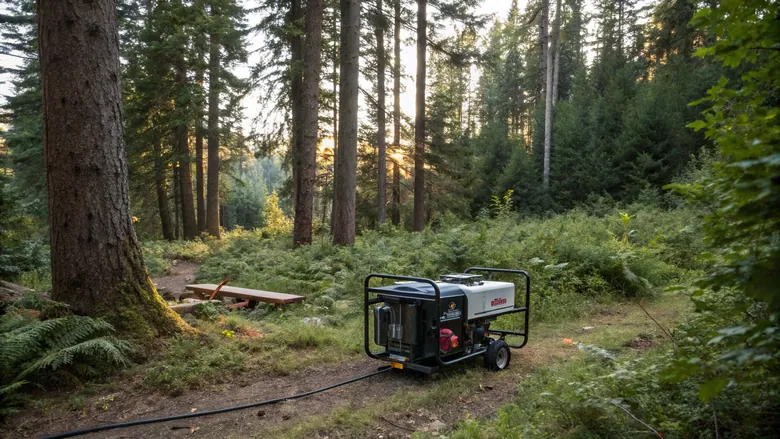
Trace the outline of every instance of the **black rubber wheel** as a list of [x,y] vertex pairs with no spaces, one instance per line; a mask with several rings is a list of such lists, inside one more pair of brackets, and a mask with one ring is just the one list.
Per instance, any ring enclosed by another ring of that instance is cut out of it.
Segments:
[[485,354],[485,364],[490,370],[497,371],[505,369],[509,365],[511,358],[511,353],[508,344],[502,340],[495,340],[489,345]]

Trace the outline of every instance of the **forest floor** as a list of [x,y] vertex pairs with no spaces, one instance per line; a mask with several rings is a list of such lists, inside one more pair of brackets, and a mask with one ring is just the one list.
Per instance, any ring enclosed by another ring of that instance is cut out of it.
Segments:
[[187,261],[177,261],[176,264],[171,266],[169,273],[151,277],[161,295],[167,298],[177,299],[185,293],[186,289],[186,285],[193,283],[198,267],[195,263]]
[[[640,356],[645,349],[666,341],[660,336],[646,339],[645,334],[663,334],[660,329],[634,301],[605,306],[586,318],[550,323],[531,324],[529,344],[523,349],[513,351],[510,368],[495,374],[482,367],[481,360],[447,369],[435,377],[424,377],[409,371],[394,371],[313,396],[280,404],[196,418],[107,431],[85,436],[91,438],[157,438],[180,437],[205,438],[355,438],[366,437],[389,438],[409,438],[415,432],[431,432],[433,436],[444,435],[462,419],[489,417],[513,399],[519,386],[541,368],[554,368],[575,357],[589,355],[572,344],[563,343],[564,338],[605,348],[622,356]],[[176,397],[143,391],[133,387],[132,382],[116,383],[110,391],[101,388],[75,405],[72,396],[48,397],[13,417],[6,426],[3,437],[37,437],[96,425],[210,410],[290,395],[315,389],[374,371],[382,364],[375,361],[355,359],[344,364],[314,365],[287,375],[268,373],[239,373],[222,380],[223,384],[186,392]],[[664,294],[644,306],[663,327],[671,327],[689,312],[689,301],[684,296]],[[304,349],[299,352],[302,358],[310,354]]]

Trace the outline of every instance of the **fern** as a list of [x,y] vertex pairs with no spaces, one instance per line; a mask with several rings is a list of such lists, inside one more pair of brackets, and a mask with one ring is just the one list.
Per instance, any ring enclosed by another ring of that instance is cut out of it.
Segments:
[[[114,329],[112,325],[101,319],[71,315],[41,321],[33,314],[23,314],[16,305],[8,313],[0,316],[0,419],[11,413],[12,408],[19,403],[18,392],[26,383],[43,384],[44,380],[51,379],[50,373],[70,366],[72,371],[97,370],[103,369],[107,366],[123,366],[131,363],[127,356],[132,349],[131,343],[112,336]],[[55,305],[50,306],[43,304],[42,308],[63,308]]]
[[4,419],[7,416],[16,412],[15,407],[21,404],[22,399],[17,393],[23,385],[28,383],[25,381],[17,381],[6,385],[0,385],[0,420]]
[[103,337],[84,341],[66,348],[58,349],[52,349],[44,353],[43,357],[32,363],[15,378],[20,380],[32,373],[47,369],[53,371],[59,369],[64,366],[73,364],[75,359],[80,358],[90,362],[98,361],[100,363],[126,366],[130,364],[126,354],[131,348],[128,342],[111,337]]

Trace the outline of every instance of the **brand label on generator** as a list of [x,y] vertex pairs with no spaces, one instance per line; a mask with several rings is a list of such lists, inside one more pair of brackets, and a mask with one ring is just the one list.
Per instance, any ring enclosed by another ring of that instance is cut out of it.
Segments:
[[506,304],[507,303],[507,299],[505,298],[497,298],[491,301],[491,307],[493,307]]
[[442,322],[452,320],[456,320],[461,318],[461,310],[456,308],[455,302],[451,302],[448,307],[449,309],[443,312],[440,321]]

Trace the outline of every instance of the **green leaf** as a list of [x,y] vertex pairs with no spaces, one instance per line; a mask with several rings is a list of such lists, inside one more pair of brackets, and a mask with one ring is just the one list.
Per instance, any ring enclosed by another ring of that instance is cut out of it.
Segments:
[[701,120],[697,120],[693,122],[692,122],[687,125],[686,126],[695,130],[696,131],[698,131],[708,126],[708,125],[705,121]]
[[720,393],[729,383],[729,379],[725,378],[718,378],[711,380],[704,383],[700,386],[698,394],[700,399],[705,402],[707,402]]

